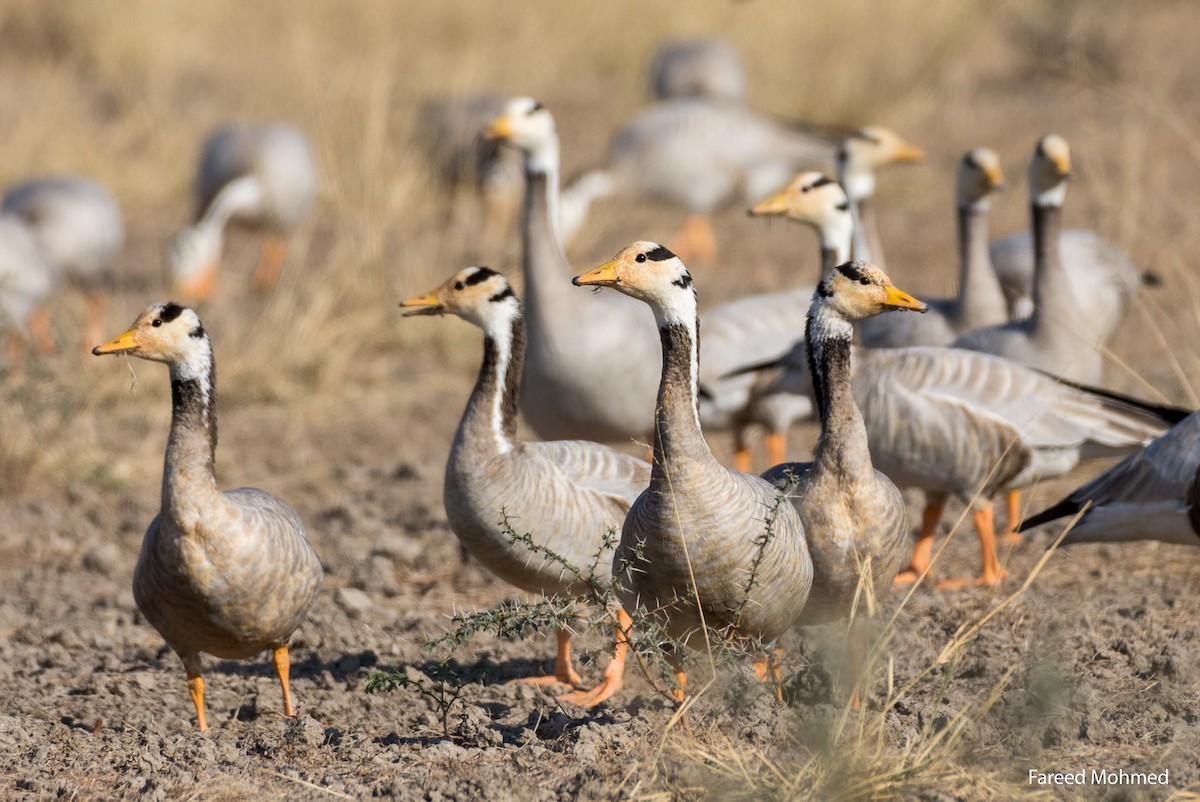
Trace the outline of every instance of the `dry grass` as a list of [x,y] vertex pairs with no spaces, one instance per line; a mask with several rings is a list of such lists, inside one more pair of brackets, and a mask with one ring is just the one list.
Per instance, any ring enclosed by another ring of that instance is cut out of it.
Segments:
[[[896,282],[918,293],[944,294],[952,285],[951,167],[964,149],[986,143],[1001,152],[1013,189],[993,213],[995,233],[1025,228],[1022,167],[1034,138],[1051,129],[1068,136],[1077,156],[1079,179],[1071,188],[1068,220],[1101,230],[1163,276],[1165,289],[1145,292],[1112,346],[1111,385],[1177,403],[1200,405],[1200,281],[1191,264],[1200,245],[1200,105],[1198,97],[1200,7],[1185,3],[1140,4],[921,0],[822,2],[581,3],[359,2],[350,5],[321,0],[113,2],[9,0],[0,16],[0,107],[5,108],[0,184],[41,172],[86,172],[112,187],[124,209],[131,239],[120,268],[129,280],[109,317],[114,333],[149,302],[162,299],[162,246],[188,212],[192,161],[204,131],[226,118],[290,119],[311,133],[325,180],[318,210],[297,239],[279,291],[265,302],[243,293],[256,240],[234,236],[219,301],[201,311],[216,343],[222,393],[222,465],[237,465],[238,480],[268,476],[276,487],[325,481],[331,471],[329,441],[354,425],[387,432],[436,414],[438,435],[454,424],[437,405],[449,388],[460,398],[478,347],[463,327],[399,323],[394,301],[433,285],[463,265],[478,224],[437,191],[414,146],[415,110],[428,95],[484,89],[539,95],[557,115],[568,175],[599,157],[609,132],[643,103],[648,55],[666,36],[723,32],[744,52],[759,107],[832,125],[884,122],[930,150],[929,165],[882,178],[883,235]],[[54,308],[62,354],[36,366],[24,386],[0,385],[0,492],[11,498],[77,482],[119,489],[156,486],[168,411],[166,383],[155,366],[125,367],[73,351],[81,310],[78,298],[64,293]],[[853,716],[837,760],[784,762],[725,740],[668,737],[664,753],[704,766],[750,798],[796,798],[815,792],[848,798],[904,797],[916,786],[970,784],[979,798],[1003,798],[1011,792],[1001,781],[959,765],[956,751],[969,723],[985,715],[994,695],[964,708],[945,728],[904,744],[891,742],[882,715]],[[731,213],[717,222],[727,257],[722,268],[696,271],[706,302],[790,283],[780,264],[813,274],[809,235],[786,225],[766,226]],[[680,216],[671,210],[609,207],[584,231],[576,259],[585,263],[635,238],[666,237]],[[287,445],[282,466],[261,455],[264,437]],[[515,274],[515,242],[486,260]]]

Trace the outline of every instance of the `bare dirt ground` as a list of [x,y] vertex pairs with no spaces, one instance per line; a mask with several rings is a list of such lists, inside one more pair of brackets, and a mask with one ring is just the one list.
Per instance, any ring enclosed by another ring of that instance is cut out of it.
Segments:
[[[457,611],[489,608],[514,593],[460,554],[441,507],[441,467],[479,358],[478,333],[459,322],[400,321],[394,305],[478,258],[515,276],[516,241],[479,255],[473,205],[433,187],[410,135],[421,98],[476,88],[537,95],[557,114],[568,175],[600,157],[609,131],[644,103],[644,68],[656,43],[672,35],[723,32],[746,54],[756,105],[833,125],[887,123],[930,151],[927,164],[880,177],[883,234],[893,279],[916,294],[948,293],[953,282],[952,168],[964,149],[986,143],[1001,152],[1012,191],[993,210],[993,232],[1024,227],[1023,167],[1035,138],[1053,129],[1071,140],[1078,166],[1067,219],[1102,231],[1163,277],[1163,287],[1146,290],[1113,342],[1106,384],[1161,401],[1196,407],[1200,290],[1193,268],[1200,181],[1197,10],[1185,3],[1132,6],[1051,3],[709,4],[681,9],[620,2],[614,8],[365,3],[48,4],[14,1],[0,6],[0,105],[15,111],[0,127],[3,184],[32,172],[77,171],[105,180],[121,199],[130,232],[109,324],[114,335],[162,292],[164,242],[188,212],[187,180],[202,131],[226,117],[289,118],[311,131],[326,179],[318,211],[296,242],[279,292],[265,300],[245,293],[258,240],[234,234],[218,300],[200,310],[217,346],[222,430],[217,472],[224,486],[255,485],[279,494],[299,510],[328,572],[323,595],[291,645],[298,717],[285,719],[269,661],[208,663],[209,733],[196,733],[181,664],[135,610],[129,583],[144,528],[155,514],[170,399],[164,370],[79,353],[80,299],[67,290],[53,304],[60,352],[0,392],[0,797],[87,799],[397,798],[402,799],[832,799],[1193,798],[1200,789],[1200,563],[1191,549],[1142,544],[1054,552],[1024,588],[1058,530],[1035,533],[1002,553],[1010,576],[1003,588],[890,597],[875,619],[884,637],[860,708],[848,706],[841,660],[844,629],[797,632],[788,640],[783,704],[754,679],[745,660],[696,655],[691,682],[700,692],[684,721],[635,665],[621,694],[591,712],[558,703],[552,691],[506,681],[546,670],[554,650],[549,633],[511,642],[483,635],[452,652],[425,648]],[[723,257],[693,270],[704,303],[783,285],[816,273],[810,232],[748,220],[734,207],[716,221]],[[603,205],[571,253],[586,268],[634,238],[667,238],[682,216],[676,209]],[[1027,784],[1029,770],[1170,772],[1170,787],[1040,788]],[[978,550],[954,507],[942,528],[956,532],[935,567],[939,577],[973,572]],[[581,673],[595,681],[607,658],[608,632],[589,627],[580,639]],[[1038,509],[1105,466],[1095,462],[1034,491],[1025,504]],[[407,668],[417,685],[368,695],[371,672]],[[796,435],[794,455],[809,453],[811,426]],[[709,438],[720,456],[729,456],[726,436]]]

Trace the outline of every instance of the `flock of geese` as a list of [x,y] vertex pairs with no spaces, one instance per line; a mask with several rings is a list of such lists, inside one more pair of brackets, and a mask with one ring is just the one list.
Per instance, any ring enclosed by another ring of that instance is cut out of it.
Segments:
[[[1001,582],[992,499],[1007,495],[1006,539],[1053,519],[1078,518],[1067,542],[1154,539],[1200,546],[1200,416],[1101,391],[1103,346],[1144,278],[1124,254],[1092,232],[1062,229],[1071,158],[1067,141],[1052,134],[1038,140],[1027,171],[1032,233],[989,243],[987,219],[992,197],[1005,183],[997,153],[981,147],[963,155],[957,177],[958,293],[924,303],[894,286],[884,271],[873,196],[877,169],[922,158],[920,150],[884,128],[864,128],[836,144],[765,118],[747,106],[737,55],[724,43],[700,41],[665,47],[654,64],[657,103],[615,136],[608,162],[564,189],[559,176],[560,144],[550,109],[529,98],[438,103],[426,112],[468,122],[485,133],[468,147],[450,142],[453,181],[471,175],[490,214],[499,214],[516,153],[524,298],[498,271],[475,265],[401,304],[404,316],[456,315],[483,330],[482,363],[449,451],[442,492],[449,526],[474,558],[503,580],[528,593],[581,595],[606,582],[615,592],[613,655],[597,685],[587,687],[572,665],[570,630],[558,631],[554,673],[528,680],[569,686],[565,701],[590,707],[620,691],[637,612],[686,645],[711,634],[769,645],[792,627],[846,619],[865,585],[878,597],[929,574],[934,536],[949,496],[970,505],[981,548],[980,584]],[[159,512],[146,534],[133,580],[137,606],[182,659],[201,730],[206,728],[200,654],[244,659],[271,648],[290,716],[287,642],[317,598],[323,574],[299,516],[284,501],[254,488],[220,492],[215,475],[216,385],[212,343],[195,310],[170,301],[149,306],[125,333],[92,351],[96,355],[122,353],[168,364],[173,408]],[[196,180],[196,220],[178,235],[171,257],[177,292],[186,300],[211,296],[227,222],[240,220],[269,230],[253,288],[269,291],[285,257],[284,235],[302,220],[318,188],[312,150],[299,130],[271,124],[222,128],[204,146]],[[48,346],[44,302],[62,276],[82,286],[96,325],[103,313],[103,286],[124,234],[112,196],[89,180],[58,178],[23,183],[6,195],[0,220],[0,305],[20,336]],[[717,247],[706,217],[737,192],[752,193],[754,217],[784,216],[815,230],[821,274],[789,277],[785,289],[702,309],[683,253],[711,259]],[[602,266],[580,273],[566,259],[564,244],[595,201],[626,193],[671,198],[690,215],[672,243],[634,242]],[[1124,453],[1127,459],[1019,527],[1019,491],[1098,455]],[[788,462],[787,429],[815,414],[821,431],[811,462]],[[901,488],[920,489],[927,500],[914,549]],[[747,431],[765,427],[770,469],[751,473]],[[734,434],[733,468],[716,460],[704,436],[719,429]],[[632,439],[653,444],[648,462],[608,446]],[[758,676],[778,682],[778,660],[765,652],[754,659]],[[671,652],[680,700],[686,689],[686,650]],[[546,561],[547,551],[578,567],[601,566],[595,578]],[[516,439],[518,411],[542,440]]]

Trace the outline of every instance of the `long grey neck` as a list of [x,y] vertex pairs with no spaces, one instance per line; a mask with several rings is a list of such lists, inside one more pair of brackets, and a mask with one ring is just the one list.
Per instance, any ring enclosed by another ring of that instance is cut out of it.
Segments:
[[851,201],[855,216],[855,227],[853,255],[854,259],[872,262],[881,268],[885,268],[883,253],[877,227],[873,196],[864,196]]
[[689,324],[677,321],[667,322],[659,320],[659,329],[662,346],[663,370],[658,393],[653,443],[654,459],[652,482],[668,480],[674,467],[685,461],[715,462],[701,431],[698,406],[698,359],[699,337],[696,321]]
[[864,422],[851,392],[851,344],[853,329],[850,323],[817,298],[810,310],[806,330],[810,368],[821,424],[821,432],[814,456],[819,467],[841,476],[851,476],[866,472],[873,472]]
[[846,260],[840,258],[839,249],[822,243],[820,249],[821,277],[827,275],[843,261]]
[[526,176],[527,184],[523,214],[523,268],[525,283],[525,299],[530,318],[540,321],[555,319],[549,312],[550,308],[568,309],[575,308],[584,299],[576,292],[570,290],[570,267],[556,229],[558,182],[557,163],[526,156]]
[[978,322],[982,325],[1003,322],[1006,318],[1006,305],[1002,289],[990,262],[988,235],[988,210],[985,204],[959,204],[957,211],[958,223],[958,246],[960,262],[959,279],[959,300],[955,317]]
[[1060,206],[1033,203],[1032,208],[1032,217],[1035,273],[1033,295],[1035,307],[1032,317],[1035,330],[1044,329],[1059,318],[1074,318],[1073,289],[1061,257],[1060,236],[1062,225],[1062,210]]
[[215,364],[210,355],[206,363],[197,375],[183,375],[176,366],[171,365],[172,419],[165,458],[162,493],[162,510],[187,518],[187,512],[218,493],[214,468],[217,439]]
[[509,451],[516,435],[518,394],[526,341],[526,330],[523,318],[518,313],[508,323],[493,330],[485,330],[484,356],[478,377],[459,426],[456,441],[482,457],[494,456]]

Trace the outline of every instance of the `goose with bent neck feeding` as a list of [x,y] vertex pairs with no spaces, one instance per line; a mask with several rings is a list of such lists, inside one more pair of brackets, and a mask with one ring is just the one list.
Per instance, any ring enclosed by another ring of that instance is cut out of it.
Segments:
[[270,648],[283,693],[285,716],[294,716],[289,680],[288,641],[317,599],[323,575],[322,567],[308,540],[303,522],[289,504],[261,490],[247,487],[221,492],[213,470],[217,440],[215,366],[210,338],[195,312],[172,302],[149,306],[123,335],[93,349],[94,355],[126,354],[169,365],[173,412],[165,459],[160,511],[145,534],[133,581],[134,598],[140,611],[183,661],[200,731],[207,729],[201,652],[225,659],[246,659]]
[[[620,598],[628,609],[643,607],[676,639],[686,643],[703,629],[720,631],[727,636],[772,641],[784,633],[803,609],[812,583],[812,566],[800,517],[774,486],[757,476],[731,471],[719,464],[704,441],[698,409],[699,348],[696,289],[683,262],[661,244],[638,241],[624,248],[614,259],[574,279],[576,286],[613,288],[650,306],[659,330],[663,364],[655,413],[652,469],[647,488],[637,497],[625,519],[613,566]],[[674,656],[681,695],[686,682],[681,655]],[[759,661],[760,675],[766,677],[767,662]]]
[[1074,491],[1057,504],[1021,523],[1020,532],[1049,522],[1079,515],[1061,543],[1109,543],[1152,540],[1200,547],[1200,412],[1189,415],[1144,449],[1128,457],[1104,473]]
[[102,338],[108,297],[115,279],[112,273],[113,264],[124,243],[125,232],[119,208],[111,193],[99,183],[83,177],[63,175],[28,179],[9,188],[0,204],[0,214],[13,216],[23,221],[37,239],[43,254],[58,274],[83,292],[86,308],[84,342],[90,344]]
[[59,273],[32,232],[24,222],[11,215],[0,214],[0,330],[7,333],[8,366],[11,375],[20,379],[24,376],[30,342],[39,353],[47,355],[54,351],[54,342],[46,306],[59,282]]
[[308,139],[298,128],[282,123],[230,124],[213,131],[204,144],[194,185],[196,205],[195,223],[180,230],[172,246],[171,268],[177,292],[187,299],[205,300],[212,295],[223,253],[225,228],[231,221],[268,230],[252,282],[255,292],[268,292],[274,287],[287,254],[286,236],[302,222],[313,204],[318,188],[317,166]]
[[891,164],[920,162],[924,157],[924,152],[883,126],[869,126],[853,133],[842,142],[837,154],[837,180],[844,188],[851,204],[851,214],[854,220],[854,235],[850,256],[855,259],[875,264],[882,269],[886,268],[875,212],[874,196],[876,181],[875,173],[878,168]]
[[[606,534],[620,526],[631,504],[651,477],[649,464],[596,443],[583,441],[521,442],[515,439],[518,396],[526,343],[526,327],[519,301],[504,276],[485,267],[470,267],[457,274],[436,289],[401,303],[406,315],[455,315],[484,330],[484,360],[474,389],[461,419],[446,466],[443,499],[450,526],[469,552],[501,579],[530,593],[580,595],[593,591],[586,573],[587,566],[599,566],[599,574],[590,580],[607,585],[611,578],[612,544],[606,544]],[[623,610],[617,610],[616,652],[599,686],[563,698],[586,707],[599,703],[621,688],[630,619]],[[582,682],[570,663],[570,631],[559,630],[555,674],[532,680],[577,686]],[[573,575],[560,563],[514,539],[505,527],[510,520],[513,529],[527,534],[538,547],[553,552],[581,572]]]
[[518,148],[524,155],[527,186],[521,224],[523,269],[528,343],[520,395],[521,409],[533,430],[543,439],[585,439],[607,442],[646,438],[653,428],[653,406],[662,359],[654,343],[653,314],[641,304],[619,294],[586,295],[573,291],[569,283],[572,273],[556,228],[559,182],[559,143],[552,114],[532,98],[515,98],[508,103],[505,114],[492,122],[487,135]]
[[968,333],[955,340],[955,347],[998,355],[1063,379],[1086,385],[1096,385],[1100,381],[1103,365],[1098,342],[1087,319],[1094,314],[1092,301],[1075,293],[1074,284],[1061,258],[1060,238],[1062,219],[1062,206],[1071,169],[1070,152],[1066,141],[1057,135],[1048,135],[1039,140],[1028,169],[1028,178],[1036,255],[1035,307],[1032,315],[1026,319],[983,328]]

